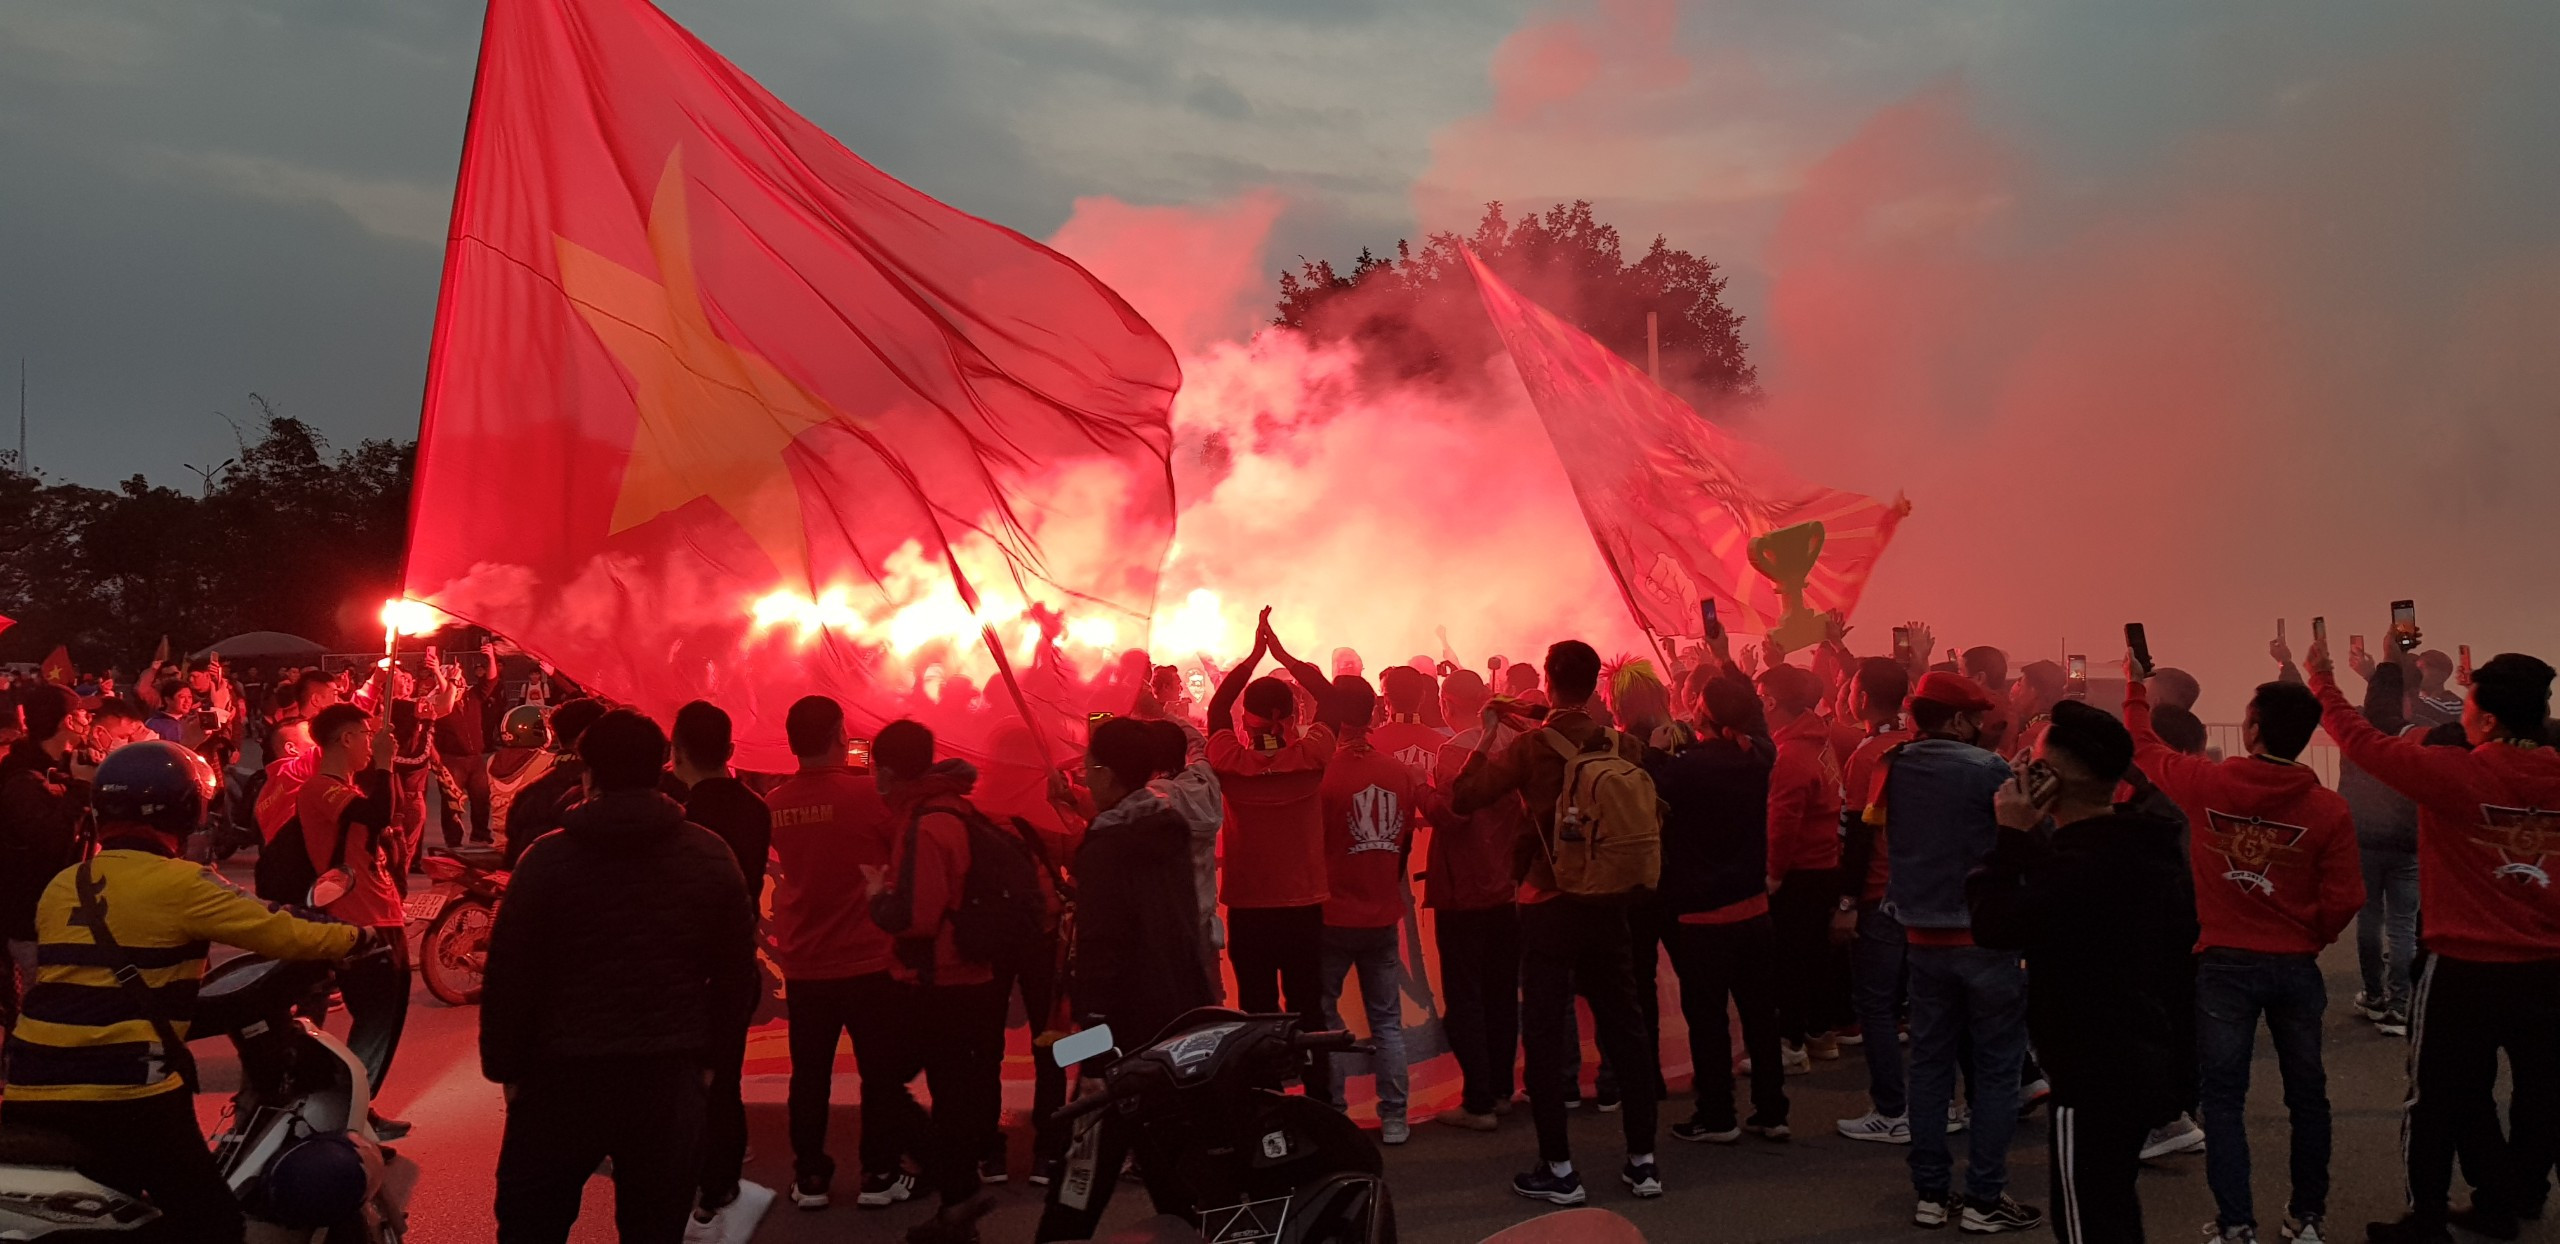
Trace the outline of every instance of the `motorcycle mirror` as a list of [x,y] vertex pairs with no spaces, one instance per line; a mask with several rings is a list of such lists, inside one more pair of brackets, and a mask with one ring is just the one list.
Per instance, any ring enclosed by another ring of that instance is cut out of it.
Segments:
[[1051,1044],[1052,1057],[1060,1068],[1071,1067],[1108,1052],[1114,1048],[1111,1031],[1107,1023],[1082,1030],[1059,1038]]

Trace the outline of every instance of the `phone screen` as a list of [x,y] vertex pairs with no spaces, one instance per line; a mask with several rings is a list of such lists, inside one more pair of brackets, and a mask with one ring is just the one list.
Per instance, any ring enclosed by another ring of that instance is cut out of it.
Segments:
[[848,739],[847,749],[848,768],[869,769],[871,762],[870,748],[872,743],[865,738]]
[[1912,654],[1912,634],[1908,627],[1895,627],[1892,632],[1894,655],[1897,660],[1907,664]]
[[2415,625],[2414,601],[2395,601],[2391,607],[2392,622],[2395,628],[2406,629]]
[[2313,641],[2325,647],[2327,642],[2324,616],[2315,616],[2312,620]]
[[2086,681],[2088,674],[2088,663],[2085,655],[2071,655],[2067,657],[2068,677],[2074,681]]

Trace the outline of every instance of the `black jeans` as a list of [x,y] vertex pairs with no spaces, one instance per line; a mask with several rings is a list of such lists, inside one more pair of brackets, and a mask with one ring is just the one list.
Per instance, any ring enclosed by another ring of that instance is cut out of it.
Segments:
[[703,1121],[703,1069],[695,1058],[589,1059],[552,1066],[526,1076],[509,1104],[496,1177],[495,1212],[498,1244],[562,1244],[579,1214],[583,1186],[606,1158],[613,1162],[616,1222],[622,1244],[679,1244],[701,1171],[700,1144]]
[[[1660,1047],[1660,969],[1665,935],[1658,903],[1653,893],[1643,893],[1630,899],[1626,908],[1629,931],[1629,965],[1647,1050],[1658,1051]],[[1616,1066],[1604,1051],[1593,1083],[1598,1097],[1604,1102],[1620,1099],[1630,1088],[1621,1082]],[[1657,1052],[1653,1080],[1654,1095],[1657,1100],[1667,1099],[1667,1087],[1659,1076]],[[1575,1072],[1578,1086],[1579,1053],[1578,1042],[1567,1063]]]
[[865,1173],[895,1172],[909,1154],[921,1152],[926,1119],[907,1087],[918,1069],[911,990],[884,971],[853,978],[786,981],[790,1070],[787,1115],[797,1178],[832,1179],[836,1166],[826,1150],[835,1051],[841,1035],[851,1038],[861,1083],[860,1159]]
[[1784,1124],[1790,1112],[1779,1049],[1778,1018],[1771,950],[1775,935],[1765,915],[1727,924],[1672,924],[1666,929],[1673,968],[1679,980],[1681,1008],[1687,1023],[1698,1120],[1717,1132],[1731,1128],[1735,1115],[1733,1062],[1727,1012],[1728,996],[1740,1018],[1746,1055],[1752,1059],[1751,1086],[1755,1122]]
[[2275,1054],[2290,1125],[2290,1212],[2299,1219],[2326,1215],[2332,1143],[2332,1118],[2322,1058],[2321,1027],[2326,1004],[2325,985],[2315,957],[2214,948],[2199,956],[2195,994],[2201,1123],[2206,1133],[2206,1171],[2221,1226],[2256,1226],[2245,1106],[2262,1016]]
[[1514,1088],[1514,1068],[1519,1045],[1520,995],[1519,915],[1515,906],[1508,905],[1471,911],[1438,910],[1435,914],[1435,940],[1438,950],[1444,1008],[1444,1030],[1462,1074],[1462,1106],[1468,1112],[1485,1115],[1511,1098]]
[[[1625,903],[1560,897],[1520,908],[1525,1074],[1542,1158],[1550,1163],[1571,1160],[1566,1124],[1568,1048],[1579,1040],[1573,1002],[1577,987],[1590,1004],[1599,1044],[1626,1085],[1658,1083],[1659,1057],[1645,1046],[1629,958],[1631,936]],[[1629,1092],[1621,1115],[1629,1154],[1650,1153],[1654,1150],[1659,1103],[1653,1093]]]
[[2139,1244],[2145,1238],[2137,1186],[2141,1149],[2153,1125],[2147,1116],[2158,1112],[2113,1104],[2072,1105],[2057,1096],[2051,1115],[2051,1225],[2060,1244]]
[[[2411,1081],[2403,1133],[2410,1203],[2418,1211],[2442,1213],[2448,1205],[2453,1159],[2458,1148],[2478,1202],[2510,1211],[2541,1206],[2549,1195],[2546,1177],[2560,1148],[2560,959],[2511,964],[2470,961],[2430,955],[2417,987],[2410,1052]],[[2502,1136],[2493,1097],[2501,1049],[2507,1056],[2511,1080],[2510,1131]]]
[[1001,1109],[1001,1071],[1007,999],[995,983],[921,986],[912,990],[911,1020],[917,1034],[919,1058],[933,1101],[925,1159],[924,1182],[938,1193],[944,1206],[956,1205],[975,1195],[981,1184],[978,1164],[987,1138],[995,1132]]
[[400,927],[383,929],[390,947],[387,955],[362,959],[342,969],[338,977],[339,993],[350,1018],[345,1044],[366,1067],[373,1095],[379,1096],[404,1031],[411,983],[406,939]]
[[1237,981],[1238,1007],[1249,1014],[1281,1013],[1285,995],[1286,1009],[1320,1025],[1322,1009],[1321,967],[1323,911],[1322,905],[1284,908],[1230,908],[1227,953]]
[[696,1202],[706,1210],[716,1210],[737,1199],[747,1145],[747,1129],[742,1097],[742,1049],[735,1059],[724,1054],[706,1089],[701,1148],[702,1162]]
[[[1021,963],[997,966],[995,983],[1000,1006],[1019,988],[1028,1029],[1034,1040],[1056,1023],[1057,945],[1052,941],[1030,949]],[[1033,1170],[1040,1170],[1063,1151],[1064,1137],[1050,1122],[1052,1114],[1064,1104],[1066,1073],[1035,1043],[1033,1060],[1034,1094],[1031,1117],[1033,1132]],[[1007,1158],[1000,1126],[986,1145],[985,1156],[1001,1167]]]
[[68,1137],[89,1151],[92,1160],[81,1167],[82,1173],[113,1188],[147,1196],[163,1216],[151,1229],[116,1238],[137,1241],[179,1241],[188,1244],[236,1244],[244,1239],[245,1225],[240,1205],[223,1179],[197,1123],[191,1094],[182,1089],[130,1101],[92,1102],[10,1100],[0,1106],[0,1130],[36,1129]]
[[1848,1016],[1836,1013],[1845,1001],[1845,990],[1834,988],[1839,958],[1829,940],[1829,924],[1839,896],[1838,869],[1789,871],[1769,900],[1778,995],[1780,1034],[1785,1040],[1801,1044],[1809,1037],[1845,1025]]

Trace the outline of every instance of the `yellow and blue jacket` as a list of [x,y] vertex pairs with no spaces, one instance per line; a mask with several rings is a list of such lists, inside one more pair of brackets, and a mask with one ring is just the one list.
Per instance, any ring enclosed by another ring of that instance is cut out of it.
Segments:
[[122,957],[97,944],[79,910],[76,866],[62,871],[46,887],[37,910],[38,969],[6,1046],[6,1099],[37,1101],[121,1101],[176,1091],[183,1087],[138,999],[116,979],[115,968],[129,960],[153,993],[160,1013],[185,1038],[211,943],[220,942],[279,959],[330,959],[350,953],[361,933],[354,926],[305,920],[279,911],[227,883],[205,866],[172,857],[152,843],[114,839],[90,861],[108,928]]

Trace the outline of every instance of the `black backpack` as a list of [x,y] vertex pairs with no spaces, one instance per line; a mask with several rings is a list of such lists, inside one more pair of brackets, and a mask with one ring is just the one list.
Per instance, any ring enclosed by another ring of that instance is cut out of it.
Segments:
[[259,850],[254,873],[256,897],[271,903],[300,906],[306,902],[320,872],[311,863],[299,815],[287,821]]
[[[967,829],[970,859],[960,892],[949,916],[958,950],[970,959],[998,966],[1019,965],[1039,953],[1055,932],[1046,895],[1049,865],[1032,826],[1016,817],[1010,830],[997,824],[973,806],[964,802],[921,805],[910,815],[903,868],[894,885],[875,898],[875,919],[883,928],[903,928],[912,923],[913,870],[920,822],[928,814],[941,811],[957,817]],[[918,948],[929,965],[930,945]]]

